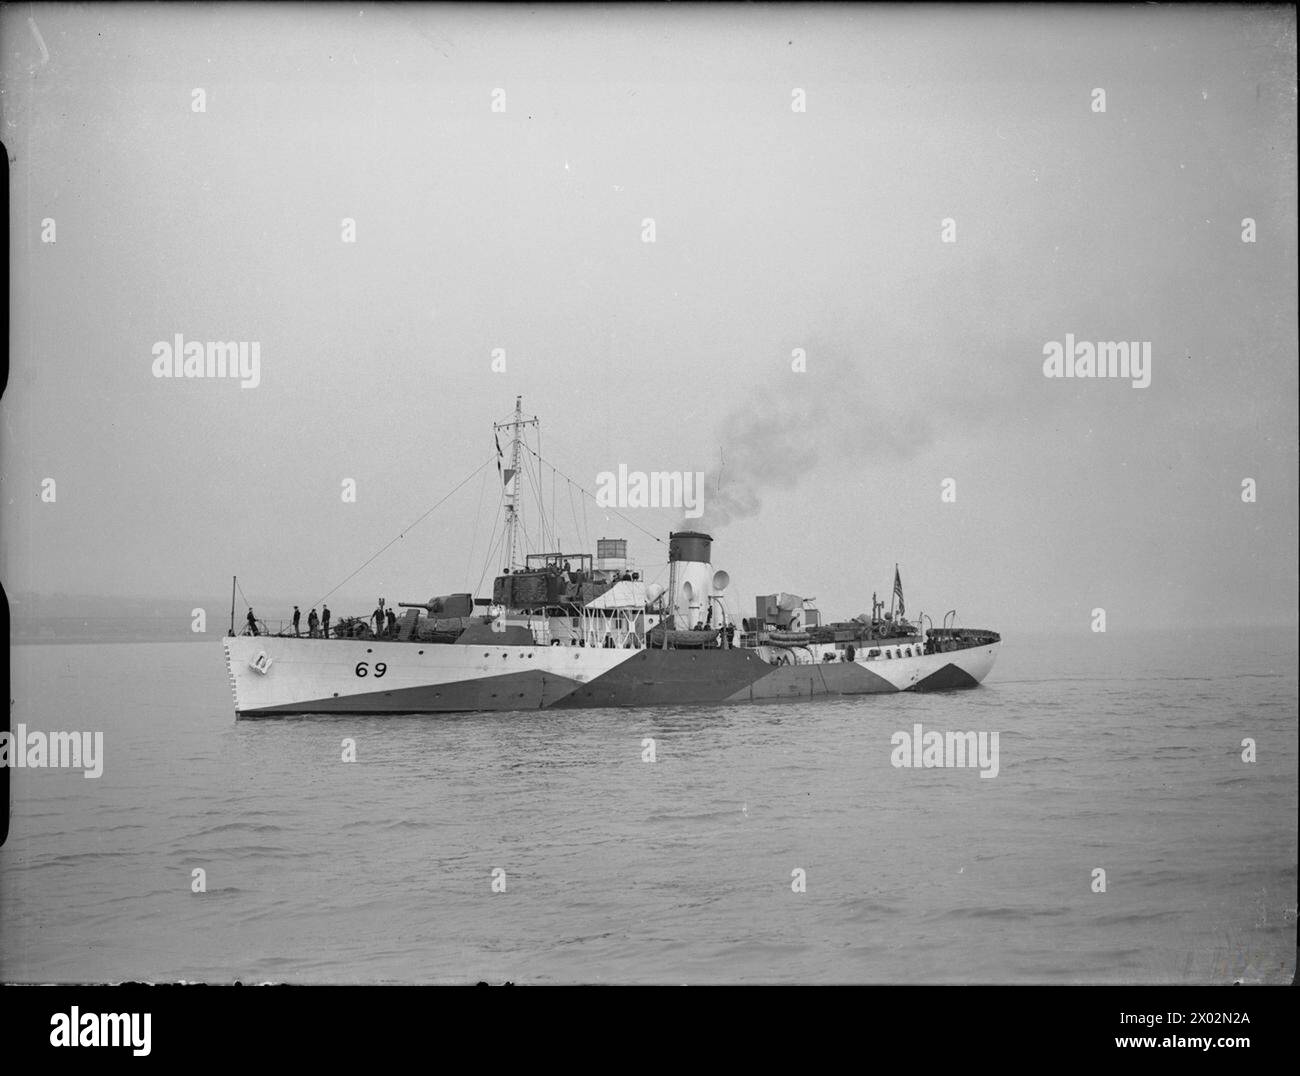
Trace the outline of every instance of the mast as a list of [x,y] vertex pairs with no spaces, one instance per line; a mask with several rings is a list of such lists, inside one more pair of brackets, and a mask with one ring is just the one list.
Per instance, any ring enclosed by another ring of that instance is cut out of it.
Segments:
[[513,420],[507,423],[494,423],[494,431],[506,429],[511,430],[511,465],[504,476],[506,489],[506,568],[513,571],[516,565],[517,534],[521,504],[520,491],[520,457],[522,432],[525,427],[539,425],[536,416],[526,420],[522,416],[521,396],[517,396]]

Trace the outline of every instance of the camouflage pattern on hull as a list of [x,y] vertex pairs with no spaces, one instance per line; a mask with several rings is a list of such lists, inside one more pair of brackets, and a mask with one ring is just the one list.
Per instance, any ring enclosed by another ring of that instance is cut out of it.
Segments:
[[[413,649],[406,643],[351,644],[336,642],[239,637],[223,641],[237,716],[331,713],[391,715],[616,707],[645,707],[757,702],[825,696],[949,690],[977,686],[992,666],[998,644],[910,658],[772,665],[753,650],[603,650],[504,646],[487,649],[447,644]],[[527,666],[516,672],[500,671],[518,665]]]
[[729,650],[641,650],[616,668],[575,691],[556,704],[560,708],[685,705],[728,701],[733,695],[772,673],[774,669],[750,650],[733,649]]
[[734,702],[805,698],[821,695],[841,695],[893,693],[901,689],[860,663],[828,663],[779,667],[770,670],[767,676],[728,697],[728,701]]

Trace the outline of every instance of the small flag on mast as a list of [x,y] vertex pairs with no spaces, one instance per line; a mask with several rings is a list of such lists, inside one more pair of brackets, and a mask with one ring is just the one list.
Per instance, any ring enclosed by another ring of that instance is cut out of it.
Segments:
[[897,600],[897,613],[900,618],[903,617],[905,611],[902,585],[897,565],[896,566],[894,586],[894,595]]
[[503,454],[499,441],[499,437],[494,430],[494,439],[498,456],[497,463],[499,475],[502,471],[502,465],[501,461]]

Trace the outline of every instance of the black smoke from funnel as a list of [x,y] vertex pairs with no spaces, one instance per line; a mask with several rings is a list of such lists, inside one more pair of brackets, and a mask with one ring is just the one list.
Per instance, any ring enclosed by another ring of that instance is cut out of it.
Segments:
[[815,350],[809,348],[810,368],[806,373],[786,372],[784,384],[759,390],[724,419],[718,433],[718,458],[704,476],[702,518],[683,522],[708,534],[758,514],[767,491],[795,489],[805,478],[837,476],[865,462],[909,460],[934,441],[929,417],[916,407],[891,407],[869,386],[867,373],[846,361],[828,362],[814,375]]

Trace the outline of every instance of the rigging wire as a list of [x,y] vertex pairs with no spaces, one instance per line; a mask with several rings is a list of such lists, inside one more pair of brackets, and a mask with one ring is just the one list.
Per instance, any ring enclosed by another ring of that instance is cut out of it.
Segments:
[[[556,477],[563,477],[566,481],[575,531],[575,542],[580,530],[584,547],[591,547],[587,503],[583,499],[583,517],[580,524],[577,516],[574,489],[595,503],[595,495],[540,455],[541,438],[538,430],[538,450],[534,451],[521,436],[518,441],[526,454],[523,460],[526,473],[513,476],[516,483],[527,476],[532,486],[539,511],[540,539],[544,547],[547,539],[544,485],[541,469],[543,464],[552,471],[552,509],[558,504],[555,490]],[[496,459],[495,454],[483,462],[421,515],[352,572],[313,603],[319,605],[367,567],[418,525]],[[499,503],[476,593],[481,588],[489,570],[494,555],[504,542],[504,530],[497,534],[504,503]],[[607,510],[662,545],[664,540],[612,507]],[[486,482],[486,476],[481,484],[472,534],[477,534]],[[251,603],[236,579],[236,588],[246,608],[251,608]],[[553,546],[558,540],[558,528],[552,523],[550,533]],[[473,558],[473,545],[471,541],[466,568],[467,577]],[[521,537],[527,545],[532,546],[532,540],[525,526]],[[532,461],[528,457],[536,459],[536,470]]]
[[477,594],[490,565],[498,544],[504,540],[504,529],[499,538],[497,530],[504,507],[504,497],[498,505],[497,511],[489,537],[483,568],[480,577],[478,586],[472,591]]
[[489,475],[485,473],[480,484],[480,493],[476,509],[475,522],[471,533],[465,573],[465,578],[468,579],[470,574],[475,544],[477,538],[479,521],[481,512],[482,501]]
[[[573,495],[573,484],[566,479],[566,482],[574,524],[574,537],[575,543],[582,540],[583,531],[578,523],[576,511],[576,505]],[[584,543],[583,548],[588,548]]]
[[[633,521],[613,507],[600,506],[616,515],[625,522],[639,530],[657,542],[663,545],[663,539]],[[596,500],[595,496],[548,461],[544,460],[537,456],[538,460],[569,481],[594,502]],[[533,455],[538,455],[525,444],[523,449]],[[586,507],[584,502],[584,517],[585,515]]]
[[[525,486],[531,486],[528,469],[528,461],[526,457],[521,457],[519,471],[514,478],[515,490],[516,519],[520,520],[526,494]],[[526,520],[517,528],[517,534],[522,543],[522,552],[526,565],[528,556],[535,551],[532,538],[528,531]],[[526,443],[521,435],[519,441],[520,447],[527,448]]]
[[495,456],[488,458],[424,513],[344,579],[315,602],[314,606],[322,604],[326,598],[335,592],[363,570],[398,541],[404,538],[406,533],[414,528],[494,460]]
[[547,519],[543,500],[541,494],[542,484],[540,464],[534,473],[532,462],[525,458],[524,463],[530,487],[534,495],[534,500],[538,508],[539,530],[539,551],[547,550]]
[[[515,476],[516,488],[516,512],[518,517],[519,512],[524,506],[523,502],[528,493],[533,493],[535,503],[535,486],[532,480],[527,457],[521,455],[519,473]],[[527,530],[526,522],[520,530],[525,546],[525,558],[531,550],[532,542]],[[521,437],[520,442],[521,446],[526,445]]]
[[[478,594],[488,573],[493,557],[499,546],[504,545],[504,529],[498,537],[496,533],[496,527],[494,523],[493,534],[493,539],[490,543],[478,584],[474,589],[473,594]],[[500,508],[496,518],[500,519]]]
[[[550,533],[548,538],[548,516],[545,508],[544,491],[544,484],[540,462],[536,468],[534,479],[534,488],[539,510],[539,522],[542,546],[541,551],[558,550],[555,535],[554,522],[550,521],[549,529]],[[541,460],[541,427],[537,426],[538,459]]]

